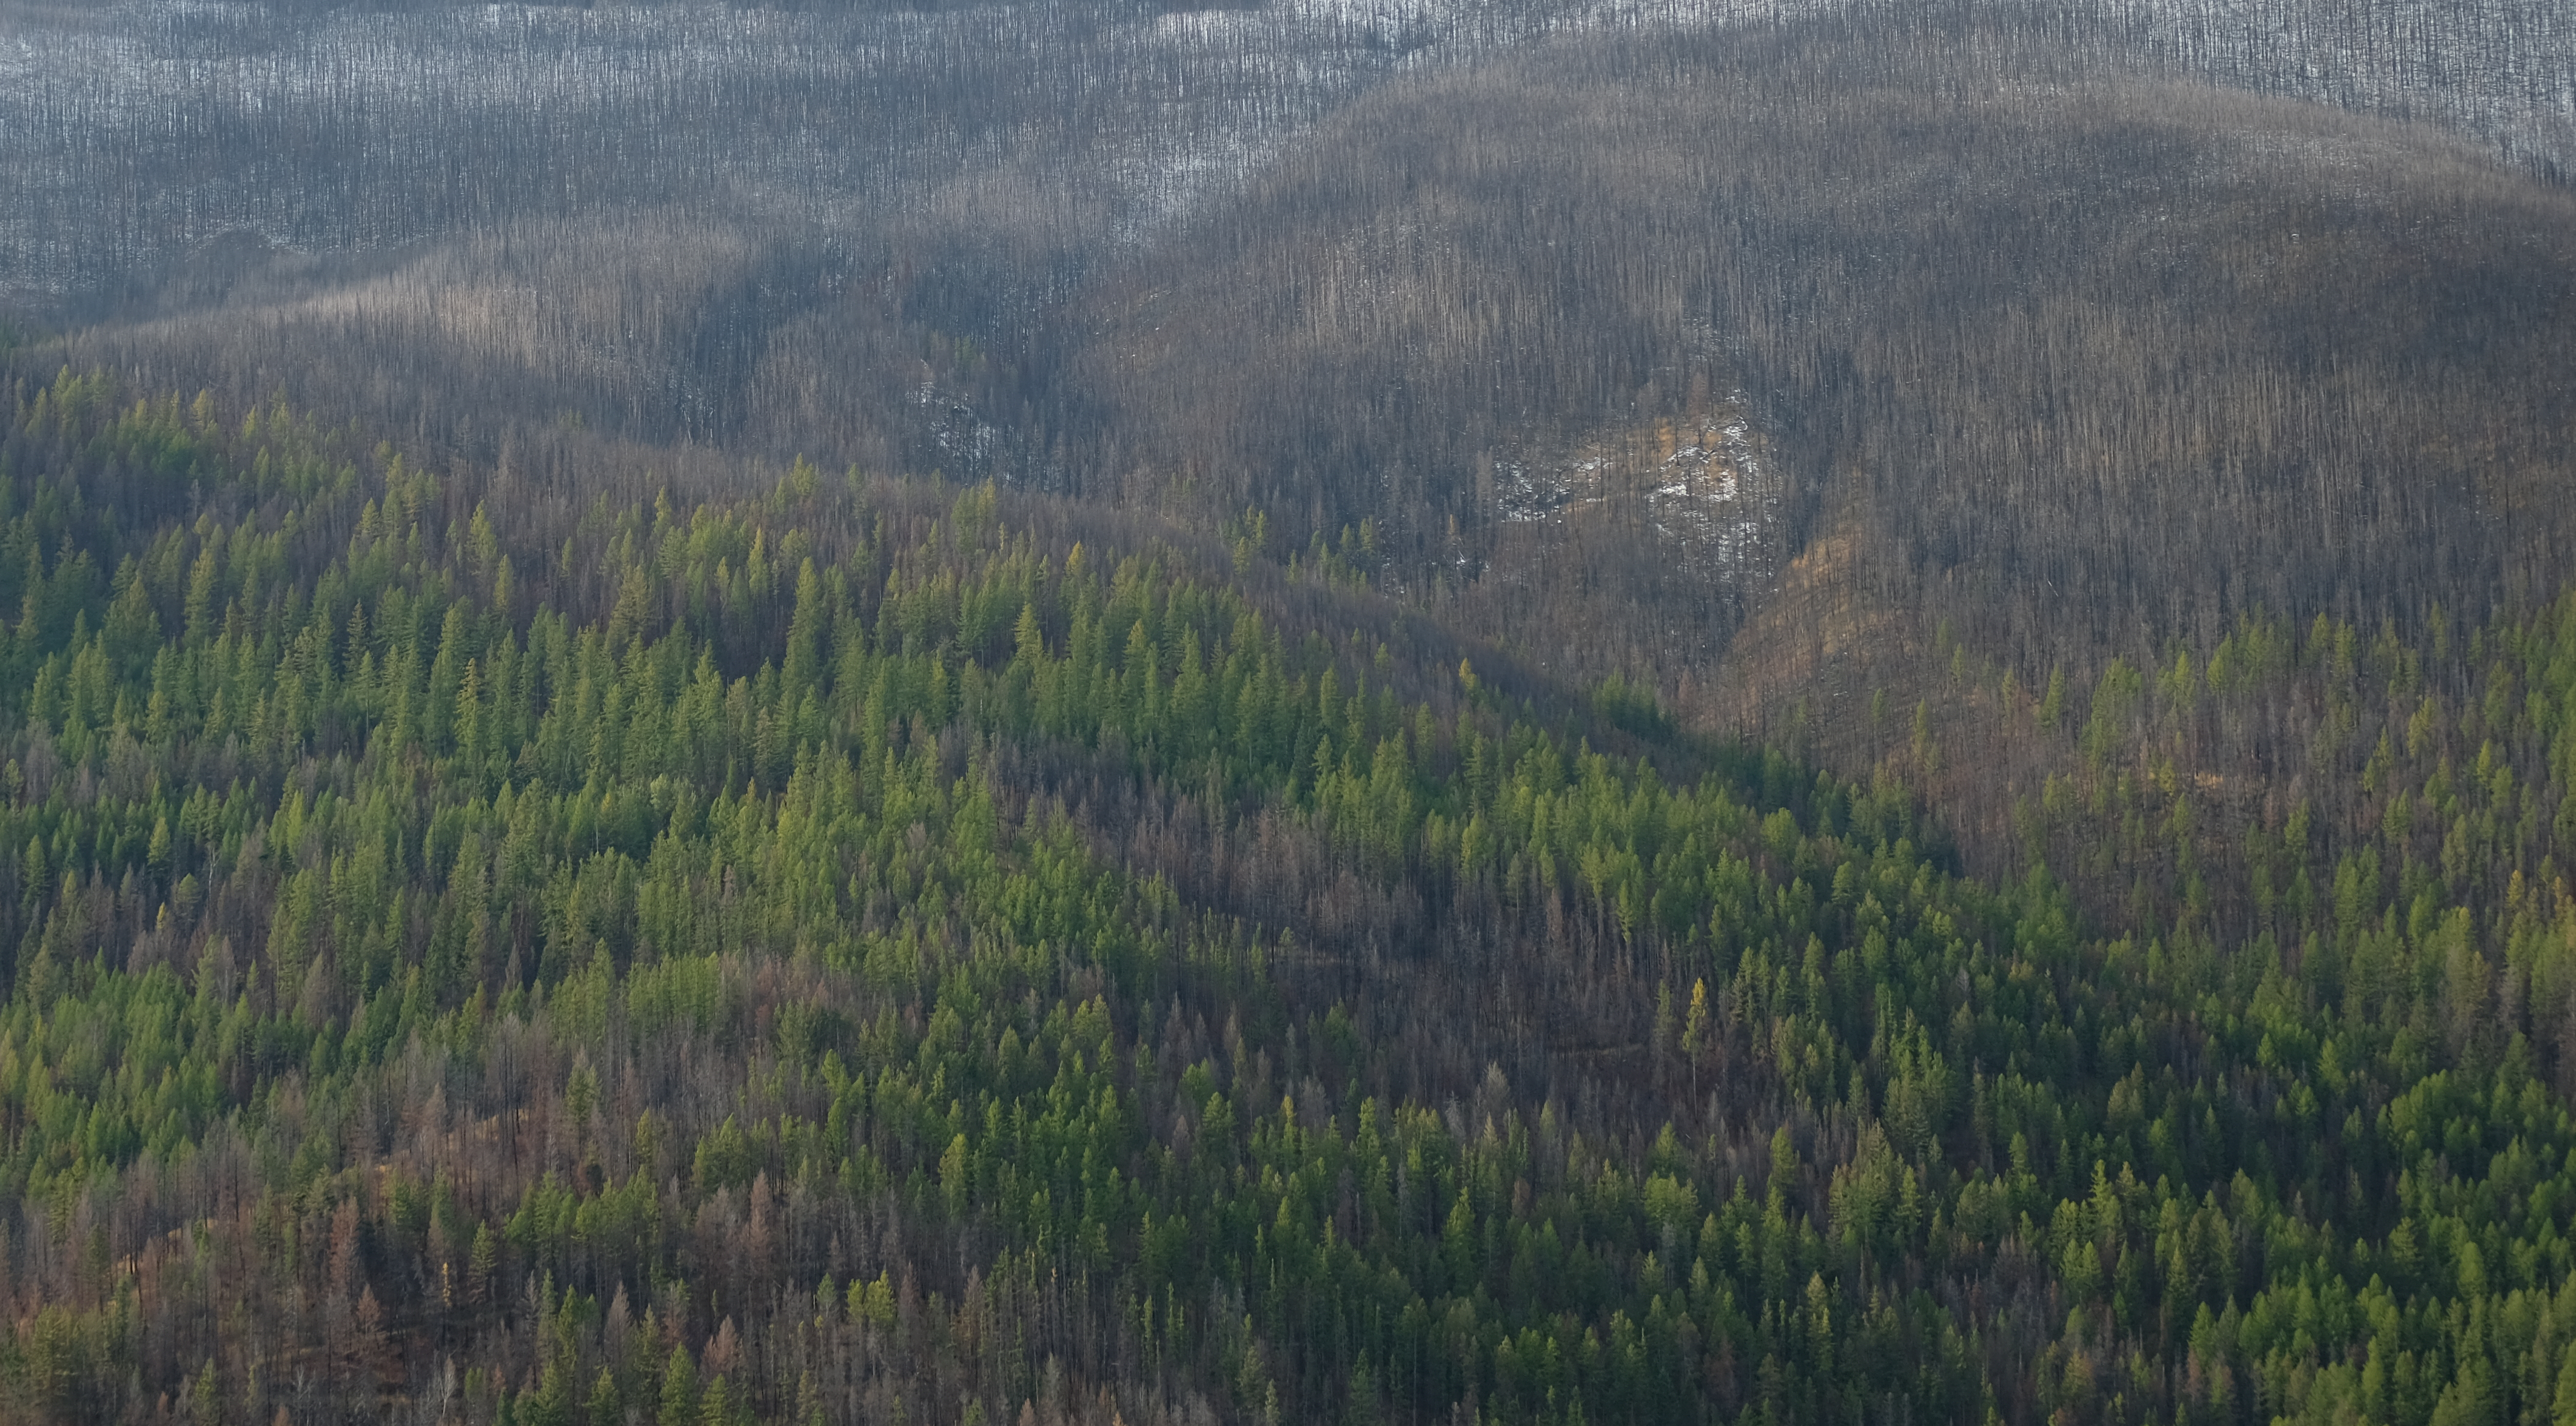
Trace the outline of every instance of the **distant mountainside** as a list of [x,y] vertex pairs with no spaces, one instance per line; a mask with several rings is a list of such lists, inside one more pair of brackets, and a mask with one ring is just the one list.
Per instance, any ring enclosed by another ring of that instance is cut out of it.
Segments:
[[[0,232],[38,375],[69,361],[246,404],[282,394],[463,458],[562,474],[750,455],[1001,480],[1155,512],[1280,558],[1338,562],[1461,633],[1500,641],[1567,677],[1638,677],[1696,722],[1787,740],[1857,777],[1911,744],[1883,703],[1993,731],[1943,693],[1961,651],[2021,684],[2209,652],[2241,618],[2472,619],[2556,587],[2568,531],[2570,213],[2555,154],[2576,52],[2554,7],[2421,14],[2380,7],[1593,9],[1303,6],[1154,15],[1111,7],[941,11],[149,8],[20,18],[9,122],[29,139]],[[2019,864],[2008,811],[2070,753],[2024,747],[2001,762],[2027,772],[1940,791],[1972,857],[1991,872]]]
[[2566,540],[2576,359],[2576,200],[2440,135],[2308,106],[2083,69],[2060,51],[1914,33],[1858,38],[1821,29],[1788,39],[1603,41],[1380,92],[1340,115],[1245,199],[1150,250],[1075,319],[1067,370],[1109,438],[1244,502],[1394,525],[1418,566],[1512,517],[1492,467],[1519,467],[1578,433],[1640,431],[1738,395],[1784,472],[1772,539],[1793,553],[1828,526],[1861,535],[1855,568],[1877,597],[1929,604],[2039,675],[2053,659],[2178,637],[2207,642],[2246,609],[2416,620],[2435,604],[2476,610],[2549,583]]
[[[2497,234],[2551,235],[2556,201],[2462,147],[2301,108],[2254,106],[2157,69],[2451,119],[2541,168],[2576,49],[2554,8],[2462,18],[2390,40],[2391,13],[2284,7],[2258,43],[2234,11],[1840,11],[1778,27],[1709,14],[1296,7],[1156,18],[1103,10],[863,16],[686,10],[437,9],[288,18],[250,7],[119,11],[88,23],[24,21],[8,120],[21,146],[0,273],[86,327],[82,351],[253,397],[282,387],[481,450],[511,425],[561,426],[1108,490],[1153,489],[1198,463],[1294,524],[1395,523],[1419,561],[1474,509],[1472,465],[1664,418],[1742,387],[1781,442],[1792,507],[1814,508],[1843,458],[1888,479],[1899,446],[1958,476],[1889,495],[1941,550],[1961,540],[1943,512],[2016,467],[2085,456],[1975,448],[2027,410],[2112,402],[2082,421],[2135,461],[2202,460],[2128,428],[2221,388],[2242,395],[2319,360],[2366,361],[2299,412],[2266,413],[2262,447],[2327,467],[2372,466],[2434,438],[2369,423],[2436,421],[2487,376],[2441,365],[2493,323],[2503,416],[2472,423],[2559,450],[2550,331],[2557,255]],[[2032,350],[2056,370],[2176,342],[2171,368],[2060,397],[2000,371],[1938,391],[1904,375],[1949,341],[1998,363]],[[2159,509],[2142,483],[2105,475],[2103,502],[2022,492],[2032,519],[2152,532],[2195,550],[2198,495]],[[2288,606],[2336,583],[2298,563],[2225,597]],[[2459,482],[2438,470],[2355,499],[2388,517]],[[2073,333],[2087,315],[2136,308],[2185,329]],[[2256,255],[2305,218],[2331,230],[2294,265]],[[2353,560],[2477,561],[2379,536]],[[1873,381],[1903,388],[1854,419],[1822,393]],[[2429,202],[2475,246],[2457,264],[2444,233],[2411,229]],[[2299,478],[2215,473],[2295,500]],[[1563,41],[1547,33],[1642,27],[1642,38]],[[1904,329],[1912,356],[1864,353]],[[1173,285],[1224,284],[1194,308]],[[1242,320],[1288,324],[1241,342]]]
[[[2057,673],[2203,657],[2243,618],[2472,621],[2554,590],[2569,537],[2571,214],[2555,158],[2576,52],[2554,7],[2421,14],[2377,7],[1592,8],[1302,5],[1157,15],[1105,7],[891,11],[150,8],[20,18],[9,122],[29,138],[0,252],[22,298],[26,370],[99,365],[239,404],[283,395],[457,457],[582,480],[752,456],[998,480],[1154,513],[1273,557],[1355,571],[1461,634],[1499,641],[1564,677],[1637,677],[1695,723],[1785,740],[1857,777],[1911,744],[1883,703],[1993,731],[1943,692],[1963,656],[2035,688]],[[1940,792],[1978,867],[2019,866],[2008,810],[2071,753],[2031,747],[2002,759],[2025,772]]]

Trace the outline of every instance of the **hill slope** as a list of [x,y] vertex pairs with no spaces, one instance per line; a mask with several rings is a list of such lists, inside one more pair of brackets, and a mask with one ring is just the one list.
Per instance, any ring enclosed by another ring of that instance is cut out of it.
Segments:
[[[0,174],[0,260],[91,263],[45,313],[76,328],[0,348],[0,1420],[926,1422],[2548,1421],[2576,1416],[2576,571],[2568,566],[2576,200],[2545,180],[2564,17],[2507,5],[2434,29],[2389,8],[2271,5],[1770,15],[1307,5],[1157,18],[1108,7],[795,15],[690,10],[137,10],[68,18],[0,66],[46,162]],[[2209,73],[2370,109],[2416,100],[2478,139],[2206,85]],[[194,152],[248,167],[136,187]],[[64,152],[129,164],[82,189]]]
[[[1619,669],[1703,691],[1781,569],[1827,527],[1851,533],[1866,598],[1958,634],[2032,683],[2053,665],[2164,658],[2169,638],[2207,650],[2240,613],[2414,621],[2547,590],[2567,530],[2575,261],[2569,196],[2438,132],[2115,66],[2003,12],[1968,29],[1877,16],[1564,41],[1376,84],[1159,222],[1071,201],[1090,157],[1026,155],[908,198],[818,246],[809,227],[618,197],[622,217],[504,212],[469,236],[363,256],[210,251],[192,278],[60,350],[243,402],[283,390],[482,459],[575,432],[1006,479],[1154,509],[1207,530],[1258,506],[1275,554],[1371,525],[1365,561],[1440,616],[1587,678]],[[1656,514],[1657,470],[1696,434],[1737,424],[1762,448],[1725,500]],[[790,169],[837,150],[803,129],[775,138]],[[1774,711],[1823,697],[1747,666]],[[1204,59],[1225,41],[1163,39]]]
[[[2137,716],[2223,716],[2266,689],[2321,690],[2330,708],[2415,703],[2400,753],[2384,743],[2358,784],[2391,810],[2370,847],[2338,857],[2306,808],[2236,843],[2261,894],[2250,910],[2211,906],[2186,834],[2163,919],[2089,932],[2047,873],[1992,887],[1926,858],[1902,795],[1691,742],[1630,690],[1587,700],[1368,596],[1135,523],[973,490],[850,484],[799,466],[764,494],[643,508],[551,497],[471,467],[434,479],[274,407],[239,416],[100,381],[21,388],[0,463],[10,623],[0,813],[12,994],[0,1017],[8,1409],[26,1420],[431,1414],[473,1420],[1762,1420],[1913,1408],[1943,1418],[2236,1419],[2246,1402],[2323,1420],[2553,1403],[2574,1201],[2576,595],[2466,650],[2500,671],[2466,705],[2456,647],[2250,631],[2204,715],[2162,681]],[[2120,684],[2093,699],[2100,805],[2136,824]]]
[[1794,554],[1825,510],[1857,517],[1863,570],[1883,597],[1934,602],[2022,666],[2176,635],[2209,641],[2241,609],[2416,618],[2435,603],[2476,610],[2537,583],[2566,536],[2570,392],[2576,389],[2576,202],[2428,132],[2182,84],[2084,73],[2050,50],[1904,33],[1595,44],[1371,96],[1329,127],[1241,205],[1151,255],[1100,306],[1090,388],[1113,393],[1101,423],[1129,447],[1208,471],[1241,499],[1395,522],[1431,557],[1452,525],[1489,532],[1508,514],[1489,469],[1578,431],[1645,427],[1741,388],[1777,446],[1788,495],[1775,541]]

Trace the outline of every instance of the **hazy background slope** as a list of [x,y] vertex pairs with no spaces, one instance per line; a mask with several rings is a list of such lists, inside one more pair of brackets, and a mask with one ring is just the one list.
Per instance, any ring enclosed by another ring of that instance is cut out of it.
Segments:
[[1308,561],[1328,554],[1452,623],[1573,676],[1644,673],[1699,718],[1785,735],[1857,770],[1900,735],[1861,708],[1924,701],[1960,644],[2027,685],[2119,655],[2162,663],[2249,613],[2410,621],[2485,610],[2563,577],[2568,510],[2576,35],[2560,6],[2141,3],[2068,6],[1312,4],[1169,13],[1112,5],[898,9],[157,6],[0,12],[0,274],[36,371],[95,363],[239,403],[281,394],[413,443],[571,473],[686,465],[680,447],[1004,480],[1153,509]]
[[2242,609],[2413,619],[2435,603],[2481,607],[2548,574],[2564,539],[2576,365],[2576,203],[2438,132],[2186,83],[2096,72],[2049,47],[1822,25],[1781,36],[1587,43],[1371,96],[1338,118],[1248,197],[1154,251],[1087,316],[1082,389],[1111,396],[1103,429],[1205,470],[1237,500],[1391,519],[1428,558],[1458,529],[1494,531],[1514,515],[1487,469],[1563,443],[1566,430],[1682,421],[1740,388],[1787,474],[1769,538],[1794,551],[1831,521],[1862,539],[1851,574],[1883,600],[1932,600],[2026,666],[2176,636],[2210,640]]
[[[827,383],[854,364],[827,339],[851,327],[929,328],[1004,355],[1096,268],[1230,203],[1299,151],[1319,121],[1392,79],[1468,71],[1582,34],[1633,34],[1658,42],[1796,24],[1920,38],[2011,37],[2065,48],[2084,67],[2141,68],[2448,125],[2535,175],[2563,172],[2576,137],[2576,22],[2541,0],[2422,6],[2174,1],[2045,7],[1406,0],[1286,0],[1257,8],[1169,12],[1138,6],[793,7],[146,4],[0,9],[0,293],[49,330],[177,317],[229,331],[272,318],[289,295],[372,289],[364,320],[403,335],[440,293],[494,283],[579,292],[579,319],[530,322],[543,398],[652,436],[790,445],[869,435],[827,408],[883,395],[873,382]],[[603,260],[598,245],[660,233],[699,253],[712,230],[733,243],[719,269]],[[770,347],[820,355],[821,402],[750,389]],[[304,373],[322,381],[375,353],[360,346]],[[589,387],[558,392],[554,377],[586,369]],[[493,392],[460,401],[488,424]]]

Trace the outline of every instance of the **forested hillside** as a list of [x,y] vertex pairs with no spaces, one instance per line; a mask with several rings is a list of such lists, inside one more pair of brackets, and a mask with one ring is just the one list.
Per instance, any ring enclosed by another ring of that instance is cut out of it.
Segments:
[[0,9],[0,1422],[1163,1426],[1873,1422],[2568,1426],[2576,1394],[2576,31],[2558,2],[1602,0],[515,5],[133,2]]
[[[13,993],[0,1032],[8,1403],[27,1419],[904,1420],[1731,1420],[1752,1418],[2524,1420],[2569,1410],[2576,918],[2560,869],[2576,829],[2576,595],[2512,623],[2404,634],[2247,623],[2211,658],[2006,705],[2080,730],[2092,773],[2032,810],[2033,870],[2001,886],[1957,875],[1893,775],[1863,787],[1690,737],[1624,684],[1571,700],[1403,615],[1338,574],[986,489],[952,492],[789,468],[756,494],[553,500],[471,468],[435,475],[276,406],[237,412],[71,376],[18,390],[4,448],[9,688],[4,867]],[[2242,810],[2175,780],[2168,742],[2304,693],[2322,701],[2306,797]],[[2136,876],[2134,915],[2097,928],[2060,886],[2115,870]],[[2050,843],[2091,815],[2129,839]]]

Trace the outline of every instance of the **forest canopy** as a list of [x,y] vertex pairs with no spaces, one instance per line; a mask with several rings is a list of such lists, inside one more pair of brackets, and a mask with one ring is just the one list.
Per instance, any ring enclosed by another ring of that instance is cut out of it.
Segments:
[[[1867,786],[1687,734],[1625,683],[1572,699],[1502,661],[1485,671],[1398,613],[1326,564],[1285,568],[1041,499],[787,470],[765,492],[638,504],[526,500],[495,522],[490,474],[431,475],[279,406],[234,413],[72,376],[20,391],[0,461],[10,703],[0,866],[13,992],[0,1033],[12,1403],[33,1418],[421,1412],[475,1420],[1189,1418],[1727,1419],[1915,1409],[1946,1417],[2446,1419],[2560,1407],[2576,1048],[2576,914],[2561,871],[2576,824],[2576,592],[2518,622],[2406,635],[2247,622],[2211,656],[2012,709],[2080,732],[2081,769],[2032,816],[2034,847],[2091,815],[2126,831],[1999,886],[1959,875],[1892,766]],[[2170,730],[2321,698],[2309,765],[2359,790],[2232,824],[2167,762]],[[2135,867],[2129,916],[2094,930],[2063,881]]]
[[0,1421],[591,1426],[1688,1422],[2561,1423],[2576,1421],[2576,427],[2575,34],[2558,4],[1491,6],[145,4],[0,17]]

